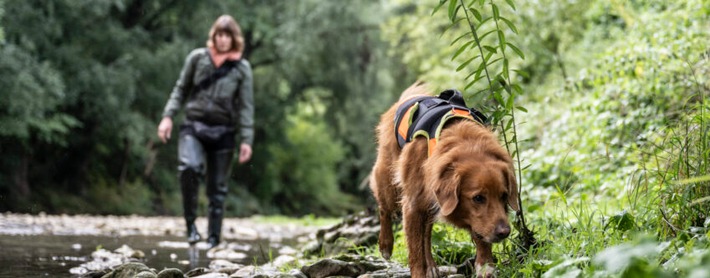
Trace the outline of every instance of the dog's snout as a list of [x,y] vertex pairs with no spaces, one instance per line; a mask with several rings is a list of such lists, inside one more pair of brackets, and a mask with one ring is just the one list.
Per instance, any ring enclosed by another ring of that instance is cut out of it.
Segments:
[[506,223],[500,223],[496,226],[495,233],[496,237],[499,241],[500,240],[507,238],[509,235],[511,230],[509,225]]

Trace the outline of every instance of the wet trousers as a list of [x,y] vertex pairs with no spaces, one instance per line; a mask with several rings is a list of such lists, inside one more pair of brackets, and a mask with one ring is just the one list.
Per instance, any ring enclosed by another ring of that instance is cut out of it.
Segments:
[[207,197],[209,201],[208,208],[208,242],[213,247],[219,244],[221,237],[222,222],[224,214],[224,203],[228,189],[228,182],[234,150],[234,134],[228,134],[221,140],[214,141],[199,138],[190,127],[181,126],[178,147],[179,164],[178,169],[183,202],[184,217],[186,222],[188,241],[192,243],[199,241],[200,237],[195,227],[195,221],[197,216],[199,185],[201,180],[205,181]]

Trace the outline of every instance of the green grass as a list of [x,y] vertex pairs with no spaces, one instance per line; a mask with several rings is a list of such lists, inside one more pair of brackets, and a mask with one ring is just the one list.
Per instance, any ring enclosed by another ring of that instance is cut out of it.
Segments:
[[[628,199],[595,201],[591,196],[584,194],[575,197],[565,196],[564,192],[558,191],[534,213],[529,213],[530,223],[540,244],[527,252],[518,250],[515,245],[515,233],[504,243],[494,245],[494,253],[498,259],[499,277],[704,277],[694,275],[710,269],[710,233],[706,227],[699,233],[685,232],[675,237],[665,237],[663,223],[658,223],[655,202],[650,201],[654,196],[639,196],[639,200]],[[475,246],[470,242],[468,233],[446,224],[437,223],[434,228],[432,241],[435,247],[435,258],[440,265],[458,265],[475,255]],[[407,265],[406,244],[401,230],[397,232],[393,260],[402,264]],[[627,206],[631,200],[637,204],[634,210],[620,210]],[[376,247],[363,251],[363,253],[376,254]]]

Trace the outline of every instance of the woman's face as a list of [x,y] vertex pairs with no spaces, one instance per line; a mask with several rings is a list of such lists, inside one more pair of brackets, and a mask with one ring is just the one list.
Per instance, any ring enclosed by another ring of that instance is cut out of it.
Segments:
[[217,32],[215,35],[215,47],[218,52],[226,52],[232,49],[232,38],[229,33],[223,32]]

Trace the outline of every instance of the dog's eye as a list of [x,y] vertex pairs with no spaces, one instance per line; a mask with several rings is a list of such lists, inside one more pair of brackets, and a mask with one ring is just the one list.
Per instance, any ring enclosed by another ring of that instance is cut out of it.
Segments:
[[503,201],[507,201],[509,196],[508,195],[507,193],[504,193],[501,198]]
[[476,203],[481,204],[485,203],[486,200],[484,196],[482,195],[477,195],[473,197],[473,201]]

